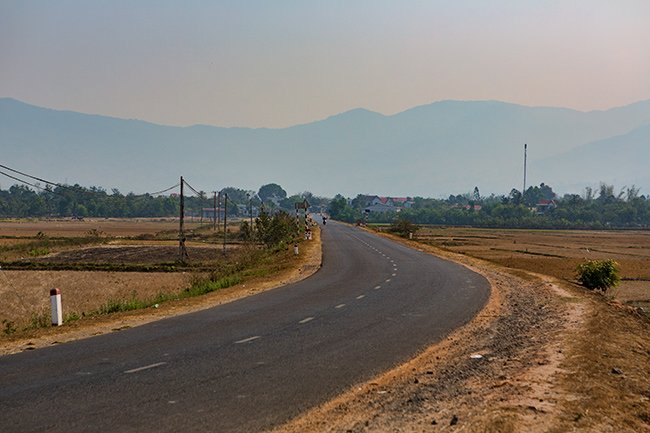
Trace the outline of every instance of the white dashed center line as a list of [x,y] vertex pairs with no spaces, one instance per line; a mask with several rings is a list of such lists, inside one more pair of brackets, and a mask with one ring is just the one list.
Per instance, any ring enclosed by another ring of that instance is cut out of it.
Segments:
[[129,374],[138,372],[158,367],[167,364],[166,362],[158,362],[160,363],[156,363],[141,367],[125,371],[124,372],[125,374]]
[[314,319],[314,317],[308,317],[304,319],[300,321],[299,320],[299,324],[303,324],[308,322]]
[[381,287],[382,286],[378,285],[374,287],[374,290],[377,290],[381,288]]
[[358,296],[357,295],[356,299],[361,299],[365,297],[365,295],[363,294]]
[[343,304],[340,304],[334,307],[337,309],[343,308],[346,304],[342,303]]
[[235,344],[240,344],[245,343],[261,338],[261,336],[254,336],[242,340],[236,341]]

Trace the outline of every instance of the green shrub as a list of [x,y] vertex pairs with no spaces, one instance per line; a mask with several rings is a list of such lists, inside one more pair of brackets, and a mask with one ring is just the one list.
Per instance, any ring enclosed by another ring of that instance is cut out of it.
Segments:
[[14,322],[9,320],[4,319],[3,318],[2,323],[4,327],[3,331],[6,335],[10,335],[16,332],[17,330],[16,326]]
[[33,257],[43,256],[49,254],[50,252],[49,248],[43,247],[39,247],[41,248],[34,248],[28,251],[28,254]]
[[410,233],[414,233],[418,230],[418,226],[414,224],[405,218],[399,218],[393,222],[389,228],[389,232],[395,233],[403,237],[407,237]]
[[609,260],[596,260],[588,261],[577,266],[577,279],[582,285],[591,290],[599,289],[600,290],[606,290],[611,287],[615,287],[620,281],[618,266],[618,263],[611,259]]
[[37,313],[32,313],[29,324],[26,328],[29,329],[34,329],[50,327],[52,323],[51,318],[51,314],[48,309],[44,309]]

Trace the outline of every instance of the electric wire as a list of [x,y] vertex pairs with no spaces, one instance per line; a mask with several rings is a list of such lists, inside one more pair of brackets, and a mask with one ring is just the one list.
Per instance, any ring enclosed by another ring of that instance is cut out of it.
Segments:
[[[176,188],[180,186],[180,183],[178,183],[173,186],[160,191],[155,192],[151,193],[146,193],[150,195],[157,195],[162,194]],[[147,195],[146,194],[142,194],[145,195]]]
[[49,192],[55,194],[62,195],[64,195],[60,193],[40,186],[26,181],[13,176],[2,171],[0,171],[0,174],[27,185],[41,190],[47,192]]
[[[106,194],[106,191],[97,191],[89,190],[83,187],[81,189],[58,183],[49,181],[45,179],[17,170],[0,163],[0,167],[12,172],[43,183],[60,188],[70,190],[79,193]],[[30,182],[24,180],[7,173],[0,171],[1,174],[26,185],[48,192],[55,194],[64,195],[54,190],[45,188]],[[165,189],[151,193],[147,193],[135,195],[136,197],[148,195],[159,195],[174,189],[180,186],[180,182],[174,185]],[[188,181],[183,180],[184,184],[199,198],[205,198],[205,194],[198,191],[187,182]]]
[[[70,190],[78,193],[105,194],[107,193],[104,191],[97,191],[89,190],[85,188],[79,189],[47,180],[12,168],[2,164],[0,164],[0,168],[3,168],[12,172],[40,182],[42,182],[48,185],[55,186],[60,188]],[[37,185],[1,171],[0,174],[4,175],[12,179],[32,187],[51,193],[62,195],[56,191],[44,188]],[[134,196],[158,195],[169,191],[177,187],[181,184],[178,183],[170,187],[157,192],[140,194]]]
[[200,198],[205,198],[205,194],[203,194],[199,192],[188,183],[187,181],[183,180],[184,184],[191,190]]
[[48,181],[44,179],[34,176],[28,174],[11,168],[1,164],[0,163],[0,167],[10,171],[21,175],[50,185],[55,186],[66,189],[73,189],[71,187]]

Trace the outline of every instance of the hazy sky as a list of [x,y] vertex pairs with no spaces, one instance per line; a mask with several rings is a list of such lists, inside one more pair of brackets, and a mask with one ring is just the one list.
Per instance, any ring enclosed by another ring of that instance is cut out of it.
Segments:
[[650,0],[431,0],[427,1],[343,0],[316,1],[302,0],[165,1],[161,0],[58,1],[0,0],[0,97],[13,97],[36,105],[175,125],[206,124],[225,126],[280,127],[309,122],[360,106],[389,115],[414,106],[445,99],[495,99],[529,105],[549,105],[591,110],[623,105],[650,97]]

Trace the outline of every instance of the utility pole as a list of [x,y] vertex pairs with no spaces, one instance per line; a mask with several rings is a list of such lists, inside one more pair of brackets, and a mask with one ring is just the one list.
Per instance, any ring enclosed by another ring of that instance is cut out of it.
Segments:
[[221,207],[221,192],[220,190],[217,194],[217,228],[220,227],[221,217],[220,211]]
[[253,231],[253,227],[252,208],[252,196],[250,196],[249,199],[249,209],[250,225],[249,230],[250,228],[251,239],[252,237]]
[[224,193],[224,226],[223,247],[223,253],[225,256],[226,252],[226,248],[227,226],[227,205],[228,197],[227,193]]
[[216,231],[217,225],[217,193],[218,192],[214,191],[213,204],[213,231]]
[[526,186],[527,166],[527,144],[524,144],[524,176],[523,183],[522,198],[523,200],[523,196],[526,190]]
[[179,237],[179,261],[184,262],[188,257],[187,250],[185,245],[184,222],[184,181],[182,175],[180,178],[180,214]]

